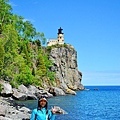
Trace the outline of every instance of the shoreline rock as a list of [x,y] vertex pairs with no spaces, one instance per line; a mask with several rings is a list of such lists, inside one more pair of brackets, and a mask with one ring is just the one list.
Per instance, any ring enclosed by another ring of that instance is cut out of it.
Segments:
[[[76,95],[76,92],[68,88],[66,91],[66,94],[61,88],[55,87],[51,87],[47,89],[49,90],[39,89],[34,86],[30,85],[28,88],[23,85],[20,85],[18,89],[14,88],[12,88],[12,93],[10,97],[5,93],[3,94],[5,95],[1,94],[2,95],[4,96],[1,96],[0,97],[0,120],[29,120],[30,118],[31,112],[32,111],[23,105],[21,105],[15,102],[15,100],[34,100],[38,98],[42,95],[44,95],[49,98],[50,97],[56,96],[65,95],[68,93],[69,94]],[[5,83],[9,86],[11,85],[9,83]],[[5,91],[5,89],[3,85],[3,90]]]
[[0,80],[0,85],[1,83],[2,87],[1,95],[5,97],[9,97],[13,94],[12,87],[9,83],[2,80]]
[[[78,89],[72,86],[67,87],[66,89],[64,88],[54,87],[50,87],[46,90],[41,88],[42,89],[40,89],[36,87],[31,85],[27,87],[23,85],[21,85],[17,88],[19,89],[13,88],[12,87],[9,83],[9,82],[2,81],[0,80],[1,85],[2,83],[3,88],[0,94],[3,97],[11,97],[16,100],[35,100],[41,96],[42,95],[44,95],[48,97],[59,96],[69,94],[75,95],[76,94],[75,90],[79,90]],[[81,85],[80,84],[79,91],[81,87],[81,90],[85,88]],[[7,87],[8,85],[8,89]]]
[[21,106],[16,103],[12,98],[8,98],[0,97],[0,120],[16,120],[29,119],[30,117],[31,110],[25,107],[26,106]]

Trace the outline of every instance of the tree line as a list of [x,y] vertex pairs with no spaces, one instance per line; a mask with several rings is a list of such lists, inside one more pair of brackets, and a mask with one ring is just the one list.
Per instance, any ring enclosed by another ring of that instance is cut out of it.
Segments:
[[43,49],[42,44],[45,43],[46,39],[43,33],[36,31],[36,29],[31,22],[24,19],[24,17],[12,13],[12,8],[10,4],[9,5],[9,0],[0,0],[0,79],[2,79],[10,82],[13,87],[18,87],[18,85],[23,84],[27,86],[32,84],[35,85],[41,86],[45,79],[48,83],[52,83],[54,81],[55,77],[55,73],[50,70],[50,69],[52,65],[52,61],[50,61],[48,57],[48,53]]

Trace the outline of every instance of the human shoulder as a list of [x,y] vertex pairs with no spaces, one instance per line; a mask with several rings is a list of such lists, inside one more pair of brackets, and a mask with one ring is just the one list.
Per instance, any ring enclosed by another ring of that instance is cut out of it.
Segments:
[[36,107],[35,110],[34,108],[32,112],[34,113],[38,113],[36,112],[38,111]]

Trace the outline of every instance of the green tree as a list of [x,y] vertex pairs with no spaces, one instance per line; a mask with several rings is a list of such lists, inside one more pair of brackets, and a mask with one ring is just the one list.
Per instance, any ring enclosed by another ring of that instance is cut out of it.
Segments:
[[53,64],[51,60],[50,61],[47,54],[46,53],[43,57],[45,62],[46,70],[47,70],[46,75],[50,80],[54,81],[55,77],[55,73],[51,71],[51,68]]
[[37,64],[37,69],[36,74],[40,76],[40,77],[44,77],[46,74],[46,68],[43,56],[42,56],[41,52],[38,53]]
[[43,32],[37,32],[35,28],[31,22],[30,21],[26,21],[23,17],[12,13],[12,8],[9,3],[9,0],[0,0],[0,78],[4,79],[5,80],[9,80],[13,87],[17,87],[18,85],[23,84],[27,86],[31,84],[37,85],[41,85],[42,87],[42,82],[44,79],[47,80],[54,80],[54,77],[55,73],[50,71],[51,65],[52,67],[52,63],[49,59],[46,52],[45,53],[45,48],[43,49],[42,45],[46,44],[46,39]]
[[41,41],[42,45],[45,45],[46,41],[46,39],[44,33],[36,32],[36,34],[34,38],[34,40],[38,40]]
[[3,76],[4,63],[4,55],[5,53],[4,46],[3,42],[4,43],[2,38],[0,38],[0,76]]
[[0,0],[0,33],[1,35],[3,28],[4,30],[4,25],[9,24],[11,21],[12,12],[11,14],[12,7],[8,4],[9,0]]
[[2,32],[2,36],[4,36],[0,39],[2,39],[1,42],[3,46],[1,46],[1,48],[3,52],[3,58],[1,70],[2,70],[2,74],[4,74],[4,76],[12,78],[12,70],[11,66],[14,62],[14,57],[17,56],[18,52],[18,35],[16,31],[12,25],[13,24],[8,24],[10,25],[6,25],[3,30]]
[[31,21],[26,21],[22,24],[24,25],[23,32],[24,33],[23,36],[25,39],[29,39],[29,40],[33,39],[33,38],[36,34],[36,30],[30,22]]

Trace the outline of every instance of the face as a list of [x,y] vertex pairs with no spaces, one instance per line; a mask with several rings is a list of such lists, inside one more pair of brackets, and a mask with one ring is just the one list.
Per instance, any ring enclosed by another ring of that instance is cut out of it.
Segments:
[[46,100],[41,100],[40,102],[40,106],[43,107],[45,107],[46,103]]

